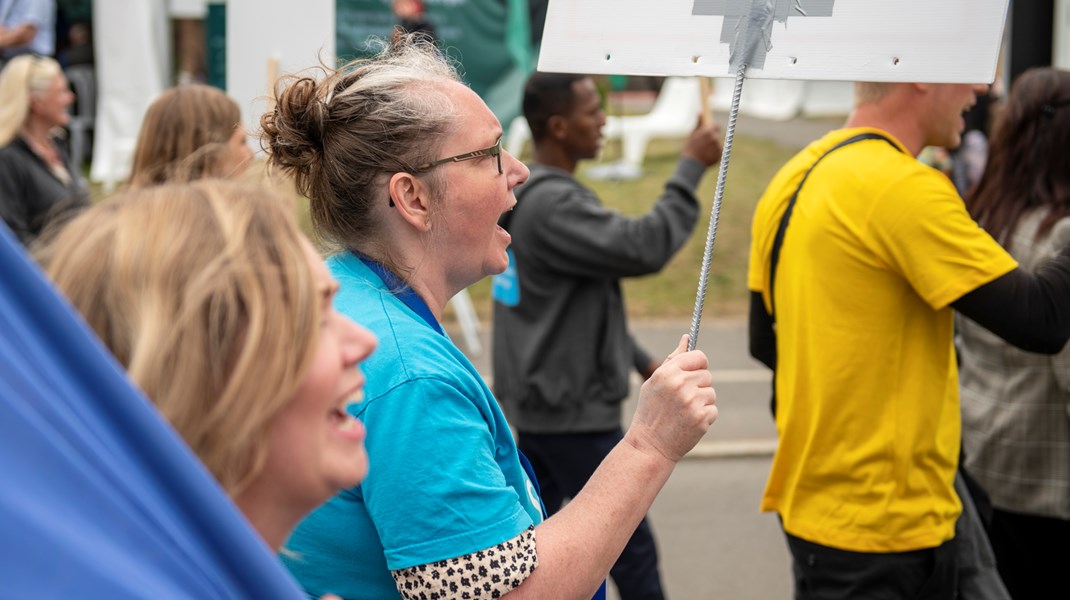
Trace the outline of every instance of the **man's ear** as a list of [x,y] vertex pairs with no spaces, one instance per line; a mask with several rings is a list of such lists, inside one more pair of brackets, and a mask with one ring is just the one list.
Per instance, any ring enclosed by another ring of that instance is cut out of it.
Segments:
[[391,209],[395,211],[408,223],[419,231],[429,231],[431,227],[429,201],[429,187],[415,175],[399,171],[391,176],[388,186],[388,190],[392,204]]
[[568,123],[566,118],[561,115],[551,115],[547,121],[547,131],[550,138],[559,141],[565,139],[568,134]]

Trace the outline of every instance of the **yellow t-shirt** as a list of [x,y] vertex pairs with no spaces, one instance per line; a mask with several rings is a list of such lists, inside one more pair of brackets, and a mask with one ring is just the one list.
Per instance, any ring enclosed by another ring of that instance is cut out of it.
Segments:
[[[779,513],[787,533],[827,546],[859,552],[902,552],[936,546],[952,538],[961,505],[952,488],[961,439],[957,373],[952,344],[953,314],[950,302],[1014,269],[1018,263],[972,220],[948,178],[881,140],[866,140],[834,151],[816,167],[800,193],[781,250],[775,286],[778,354],[776,375],[778,447],[760,508]],[[858,133],[877,130],[847,129],[832,132],[797,154],[777,173],[757,206],[753,224],[748,284],[751,290],[761,292],[769,308],[769,260],[778,223],[804,172],[830,147]]]

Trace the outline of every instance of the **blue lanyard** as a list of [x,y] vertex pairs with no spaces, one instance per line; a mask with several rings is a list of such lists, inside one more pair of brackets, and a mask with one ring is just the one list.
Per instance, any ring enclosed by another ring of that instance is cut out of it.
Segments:
[[440,325],[426,303],[415,292],[411,287],[384,266],[365,255],[354,250],[350,251],[356,256],[382,280],[391,293],[420,317],[433,329],[441,335],[445,335]]

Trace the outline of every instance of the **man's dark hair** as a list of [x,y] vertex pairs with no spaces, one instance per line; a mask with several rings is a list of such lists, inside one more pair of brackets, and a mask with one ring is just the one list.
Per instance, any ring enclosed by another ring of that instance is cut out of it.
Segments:
[[523,100],[523,113],[529,124],[533,141],[538,142],[548,134],[547,126],[549,118],[555,115],[565,115],[572,109],[574,98],[573,83],[585,79],[587,75],[575,74],[543,73],[535,72],[528,80],[525,86]]

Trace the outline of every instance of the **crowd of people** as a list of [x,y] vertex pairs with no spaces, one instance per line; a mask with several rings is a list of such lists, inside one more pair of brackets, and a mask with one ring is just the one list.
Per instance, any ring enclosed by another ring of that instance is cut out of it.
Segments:
[[[52,134],[65,124],[72,97],[58,62],[31,54],[12,58],[0,72],[0,215],[141,391],[178,433],[311,598],[603,597],[609,575],[625,600],[665,597],[647,512],[681,458],[704,436],[719,415],[708,358],[682,340],[664,360],[643,351],[629,331],[619,280],[658,272],[691,235],[701,212],[695,189],[722,154],[717,125],[696,125],[663,192],[646,213],[628,218],[608,208],[575,177],[578,164],[599,154],[605,117],[598,89],[588,76],[536,73],[527,82],[522,103],[535,146],[529,166],[503,149],[503,127],[426,33],[398,33],[374,57],[287,78],[278,85],[258,132],[269,171],[289,177],[308,201],[314,238],[331,253],[326,262],[298,226],[291,199],[268,184],[240,182],[252,158],[237,103],[215,88],[193,83],[166,90],[145,113],[128,183],[120,193],[90,204],[85,183]],[[845,125],[801,150],[771,180],[754,213],[749,277],[751,354],[774,370],[774,410],[779,441],[761,508],[777,514],[792,556],[796,598],[1043,598],[1060,589],[1070,510],[1070,153],[1070,73],[1042,67],[1019,77],[995,120],[986,167],[964,200],[947,178],[915,159],[925,146],[958,147],[966,111],[985,85],[859,82],[856,106]],[[442,329],[444,306],[460,289],[494,276],[494,391]],[[621,407],[633,369],[642,377],[636,413],[624,428]],[[1000,578],[980,579],[993,564],[972,561],[990,548]]]

